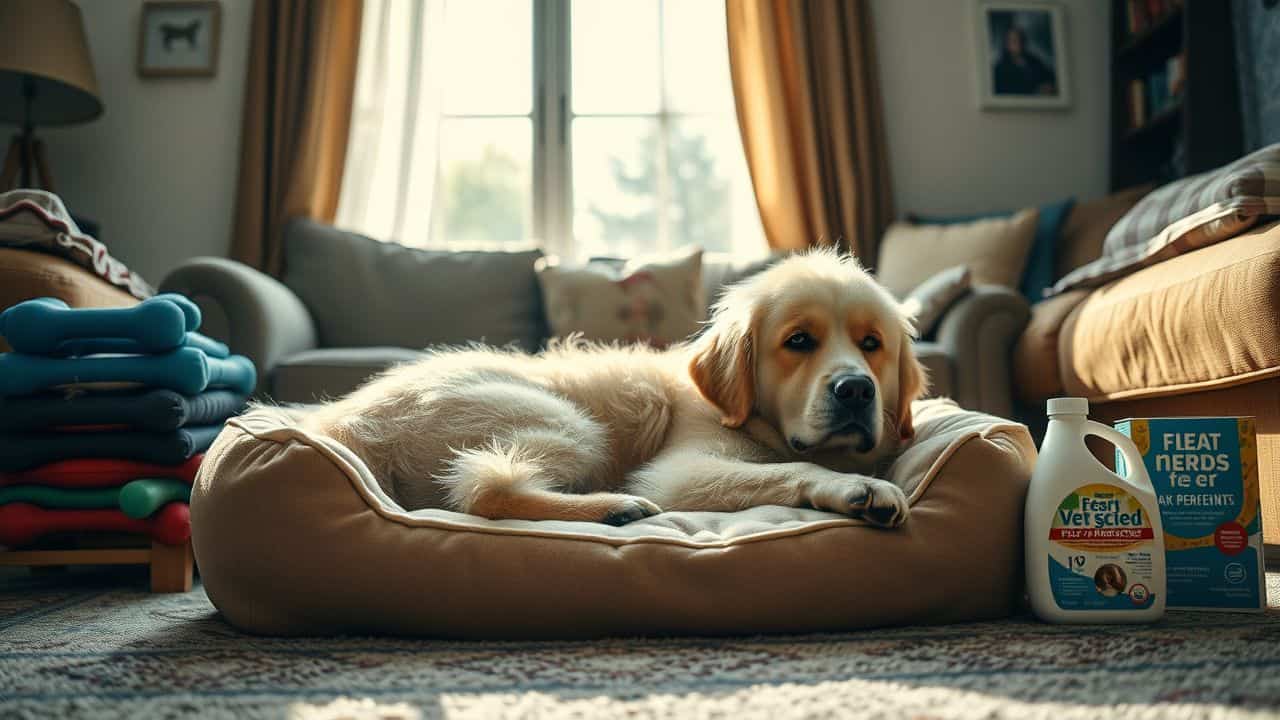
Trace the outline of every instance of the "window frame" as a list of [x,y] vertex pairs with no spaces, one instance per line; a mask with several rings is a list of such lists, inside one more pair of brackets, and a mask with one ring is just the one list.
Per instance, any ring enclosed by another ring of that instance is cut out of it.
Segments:
[[[674,250],[669,216],[673,200],[669,172],[670,156],[669,139],[673,124],[684,118],[714,117],[716,113],[696,112],[673,112],[667,98],[665,3],[673,0],[658,2],[659,105],[655,113],[573,113],[572,44],[572,0],[530,0],[532,4],[532,61],[530,65],[532,105],[528,116],[502,113],[441,113],[441,120],[530,117],[532,131],[531,224],[529,238],[537,242],[547,254],[583,260],[598,250],[578,242],[574,230],[574,203],[572,121],[576,118],[640,118],[656,122],[661,143],[658,160],[660,181],[657,185],[658,236],[654,240],[653,253]],[[434,236],[437,226],[433,219],[429,233]],[[441,188],[443,179],[437,176],[436,187]]]
[[533,212],[533,234],[548,254],[568,256],[573,254],[572,221],[572,146],[568,136],[572,86],[570,63],[571,57],[570,0],[533,0],[533,51],[532,74],[534,143],[532,200]]

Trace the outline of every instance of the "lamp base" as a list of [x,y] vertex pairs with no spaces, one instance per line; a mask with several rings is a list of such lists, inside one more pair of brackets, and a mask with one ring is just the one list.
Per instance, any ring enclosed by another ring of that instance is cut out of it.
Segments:
[[52,177],[45,155],[43,141],[35,137],[33,132],[25,132],[12,138],[8,150],[0,175],[0,192],[20,187],[28,187],[55,192]]

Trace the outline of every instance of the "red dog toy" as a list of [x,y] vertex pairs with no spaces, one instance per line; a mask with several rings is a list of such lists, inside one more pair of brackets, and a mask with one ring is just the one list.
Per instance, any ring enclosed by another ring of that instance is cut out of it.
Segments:
[[166,505],[149,518],[133,520],[119,510],[48,510],[29,503],[12,503],[0,506],[0,544],[12,547],[28,544],[44,535],[57,532],[105,531],[144,534],[165,545],[181,545],[189,539],[191,534],[189,509],[187,503],[173,502]]

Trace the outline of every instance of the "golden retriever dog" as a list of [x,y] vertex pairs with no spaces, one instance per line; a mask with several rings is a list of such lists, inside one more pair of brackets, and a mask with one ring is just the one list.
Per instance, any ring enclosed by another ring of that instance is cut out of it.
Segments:
[[922,394],[927,379],[912,350],[912,323],[892,296],[852,259],[827,250],[790,257],[727,290],[700,337],[666,350],[562,342],[537,355],[483,348],[435,350],[421,361],[391,369],[349,395],[304,416],[301,426],[337,439],[364,460],[386,491],[406,508],[441,507],[494,519],[597,521],[618,526],[668,510],[731,511],[767,504],[823,509],[892,528],[907,519],[908,505],[902,489],[876,477],[913,435],[911,402]]

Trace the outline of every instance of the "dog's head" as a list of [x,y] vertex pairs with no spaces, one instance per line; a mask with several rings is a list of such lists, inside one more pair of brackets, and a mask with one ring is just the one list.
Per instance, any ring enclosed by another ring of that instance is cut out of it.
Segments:
[[689,374],[701,392],[721,413],[725,426],[740,427],[755,415],[771,425],[792,451],[817,458],[853,455],[872,462],[914,436],[910,404],[922,394],[928,380],[912,349],[912,323],[897,301],[851,258],[826,250],[793,256],[729,289],[716,306],[708,330],[694,342]]

